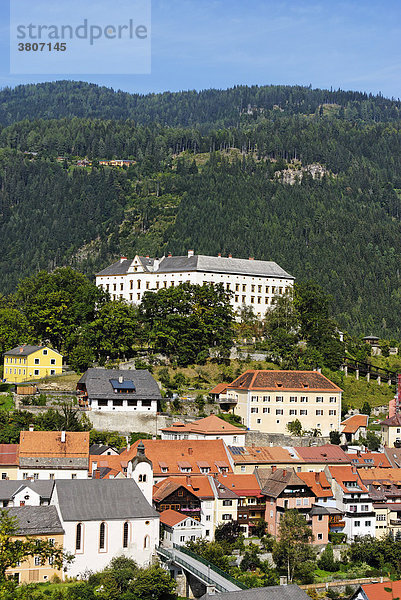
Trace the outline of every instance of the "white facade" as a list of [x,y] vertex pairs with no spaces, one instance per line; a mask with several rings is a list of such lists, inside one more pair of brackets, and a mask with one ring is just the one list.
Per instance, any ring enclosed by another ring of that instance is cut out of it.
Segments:
[[216,527],[215,512],[214,506],[216,501],[213,499],[201,499],[201,503],[200,522],[203,527],[203,535],[208,541],[212,541],[214,538],[214,532]]
[[[159,519],[135,519],[98,521],[78,521],[66,522],[61,519],[62,524],[65,531],[64,542],[64,550],[74,555],[74,561],[67,567],[67,575],[71,577],[81,576],[86,570],[99,571],[103,569],[109,564],[113,557],[123,555],[132,559],[140,566],[147,566],[150,562],[159,538]],[[104,523],[105,532],[104,537],[104,548],[100,549],[100,526]],[[77,526],[81,525],[81,541],[79,550],[77,546]],[[127,547],[124,546],[124,529],[128,523],[128,532]]]
[[242,447],[246,445],[245,443],[246,433],[232,434],[207,434],[209,433],[175,432],[165,431],[161,430],[161,440],[178,440],[182,439],[193,440],[215,440],[222,439],[227,446],[240,446]]
[[58,469],[55,467],[50,469],[38,468],[19,468],[17,474],[17,480],[40,480],[73,479],[88,479],[88,469]]
[[[113,299],[124,299],[135,304],[140,304],[144,292],[157,290],[176,286],[182,283],[188,283],[200,285],[206,283],[223,284],[224,288],[234,293],[231,302],[236,311],[244,306],[253,308],[255,314],[259,317],[263,317],[266,312],[274,303],[274,296],[283,294],[293,286],[294,278],[273,262],[236,259],[229,257],[214,257],[194,256],[193,252],[189,250],[187,259],[211,259],[200,261],[195,270],[189,260],[186,271],[185,257],[164,257],[160,259],[153,259],[137,256],[130,262],[124,256],[120,260],[121,268],[119,273],[118,263],[98,273],[96,277],[96,285],[109,292]],[[178,263],[174,259],[181,259]]]
[[22,486],[20,490],[14,494],[12,501],[8,503],[8,506],[13,506],[17,507],[22,506],[39,506],[43,504],[40,494],[28,487]]
[[164,536],[163,541],[165,546],[170,547],[174,544],[182,545],[189,541],[195,541],[202,537],[204,529],[200,523],[188,516],[186,519],[174,525],[163,524],[164,530]]
[[356,536],[364,536],[369,535],[375,538],[376,517],[372,502],[368,493],[361,490],[358,484],[346,487],[346,492],[334,478],[331,483],[334,493],[336,501],[336,507],[344,513],[345,528],[340,531],[347,535],[347,541],[350,542],[354,540]]
[[106,411],[127,412],[127,411],[156,414],[157,410],[157,400],[130,400],[122,399],[120,395],[118,398],[106,400],[90,399],[89,404],[92,411]]

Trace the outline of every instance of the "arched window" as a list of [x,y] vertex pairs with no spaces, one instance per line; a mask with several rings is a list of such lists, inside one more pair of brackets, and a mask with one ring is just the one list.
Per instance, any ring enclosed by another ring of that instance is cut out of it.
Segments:
[[129,531],[129,523],[127,522],[125,522],[123,526],[123,548],[127,548],[128,547]]
[[141,482],[146,482],[146,474],[141,475],[143,474],[139,475],[138,481]]
[[144,543],[143,545],[144,549],[148,549],[149,547],[150,540],[149,535],[146,535],[144,539]]
[[103,521],[100,525],[99,532],[99,548],[100,550],[104,550],[105,548],[105,543],[106,529],[106,525]]
[[83,528],[82,523],[78,523],[76,527],[76,540],[75,547],[77,551],[82,550],[82,532]]

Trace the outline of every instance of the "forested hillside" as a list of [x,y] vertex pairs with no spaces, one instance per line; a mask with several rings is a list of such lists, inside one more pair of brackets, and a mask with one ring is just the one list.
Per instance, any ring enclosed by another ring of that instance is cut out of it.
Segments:
[[282,112],[288,115],[323,113],[328,109],[341,118],[380,121],[388,121],[400,118],[401,102],[365,93],[339,90],[331,91],[299,86],[238,86],[225,90],[212,89],[200,91],[167,92],[159,94],[132,94],[82,82],[59,81],[19,86],[14,89],[6,88],[0,91],[0,124],[7,125],[23,119],[77,117],[109,119],[133,119],[139,124],[150,124],[156,122],[173,126],[195,126],[199,125],[219,127],[237,125],[243,117],[247,120]]
[[[334,296],[335,315],[342,327],[351,332],[401,338],[401,284],[399,268],[401,258],[401,124],[399,118],[400,102],[353,92],[331,92],[298,87],[271,86],[144,96],[130,95],[83,83],[60,82],[0,91],[0,121],[8,125],[0,129],[0,291],[7,293],[15,289],[18,279],[40,269],[69,264],[91,275],[123,253],[131,257],[137,252],[159,255],[165,252],[185,253],[189,247],[200,253],[230,253],[239,256],[274,260],[300,280],[314,279]],[[128,168],[99,167],[98,159],[129,158],[136,161]],[[79,168],[77,158],[87,157],[92,165]]]

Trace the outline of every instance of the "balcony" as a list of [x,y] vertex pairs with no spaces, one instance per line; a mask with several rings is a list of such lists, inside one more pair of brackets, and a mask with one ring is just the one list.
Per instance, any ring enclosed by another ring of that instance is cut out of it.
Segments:
[[390,524],[393,525],[397,526],[401,526],[401,518],[399,519],[390,519]]
[[339,528],[344,528],[345,526],[345,521],[338,521],[334,522],[329,522],[329,527],[330,529]]

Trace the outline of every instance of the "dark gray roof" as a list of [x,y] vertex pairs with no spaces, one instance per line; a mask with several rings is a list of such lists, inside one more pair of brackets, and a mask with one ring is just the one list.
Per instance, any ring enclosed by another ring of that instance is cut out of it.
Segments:
[[7,508],[9,516],[17,518],[17,535],[23,535],[59,534],[64,533],[57,510],[55,506],[24,506],[22,507],[15,507]]
[[[156,381],[147,370],[118,370],[94,368],[89,368],[83,375],[77,384],[85,384],[89,398],[124,399],[146,399],[157,400],[161,398],[161,393]],[[135,390],[131,393],[115,394],[111,381],[120,377],[132,381],[135,386]]]
[[330,513],[326,507],[317,504],[313,504],[313,505],[309,513],[311,515],[321,515],[330,514]]
[[0,480],[0,500],[11,500],[18,490],[22,488],[27,487],[41,496],[40,497],[48,500],[51,497],[54,485],[54,480],[48,480],[26,481],[24,480],[14,481]]
[[98,276],[119,275],[125,275],[128,271],[128,270],[132,263],[132,259],[124,259],[126,260],[119,261],[107,267],[95,275]]
[[239,499],[239,496],[237,494],[227,487],[222,483],[217,480],[214,479],[213,482],[216,489],[216,492],[219,499]]
[[92,520],[148,518],[156,517],[159,515],[149,504],[133,479],[92,479],[87,480],[59,480],[55,482],[60,510],[63,521],[88,521]]
[[385,447],[384,450],[385,454],[390,462],[392,467],[397,468],[401,468],[401,448],[391,448]]
[[19,346],[18,346],[4,353],[6,355],[27,356],[39,350],[45,349],[47,347],[45,346],[36,346],[24,344],[25,345]]
[[[255,588],[233,592],[227,592],[219,593],[218,596],[219,600],[310,600],[310,598],[305,591],[300,588],[296,585],[285,585],[281,586],[273,586],[261,588]],[[215,600],[217,596],[210,594],[205,594],[199,600]]]
[[192,256],[179,256],[165,257],[161,260],[157,272],[193,271],[214,272],[226,274],[255,275],[253,276],[269,276],[281,278],[293,278],[276,263],[272,261],[265,261],[236,258],[222,257],[217,257],[202,255],[196,255]]
[[117,452],[117,450],[111,446],[102,444],[92,444],[89,448],[89,454],[92,455],[100,455],[107,451],[108,450],[112,450]]
[[268,496],[277,498],[288,486],[294,486],[307,488],[306,483],[296,475],[295,471],[291,468],[283,469],[279,468],[273,472],[269,469],[257,469],[258,479],[262,489],[262,493]]
[[20,468],[24,469],[38,469],[36,470],[45,469],[75,469],[88,470],[89,464],[89,457],[83,457],[70,456],[64,457],[26,457],[20,456],[19,463]]
[[[140,256],[139,258],[143,267],[147,271],[161,273],[196,271],[205,273],[210,272],[226,274],[248,275],[260,277],[264,277],[268,276],[277,278],[294,279],[294,277],[289,274],[276,263],[272,261],[253,260],[238,258],[222,257],[218,257],[203,255],[194,255],[190,256],[172,256],[162,257],[159,262],[158,268],[154,271],[154,259],[147,257]],[[98,273],[97,276],[120,275],[127,274],[130,267],[133,261],[130,258],[113,264]]]

